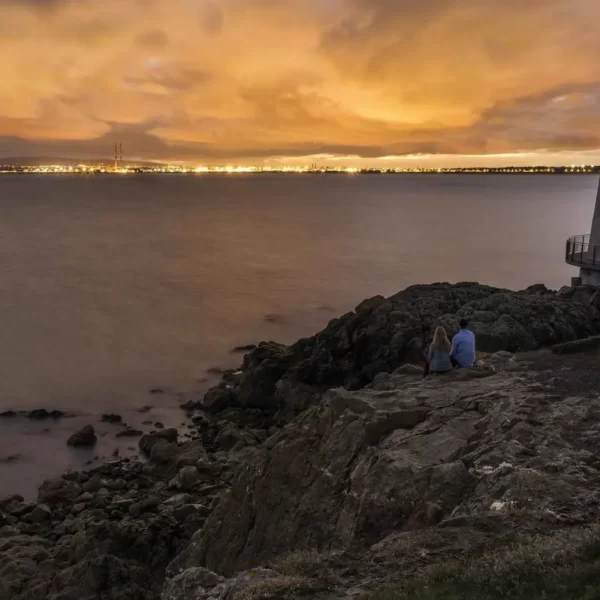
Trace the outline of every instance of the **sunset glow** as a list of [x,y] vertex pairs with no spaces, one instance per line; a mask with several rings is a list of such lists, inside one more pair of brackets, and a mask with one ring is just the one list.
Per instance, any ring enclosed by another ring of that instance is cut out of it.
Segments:
[[28,156],[110,158],[114,141],[122,141],[127,160],[152,160],[194,165],[273,165],[278,167],[343,163],[344,168],[431,167],[544,164],[600,164],[600,35],[600,4],[595,0],[478,1],[466,0],[66,0],[6,0],[0,3],[0,157]]

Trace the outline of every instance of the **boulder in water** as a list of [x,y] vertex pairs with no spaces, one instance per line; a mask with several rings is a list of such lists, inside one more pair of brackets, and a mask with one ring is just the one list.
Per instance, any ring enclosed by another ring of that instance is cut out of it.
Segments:
[[67,442],[68,445],[74,447],[90,447],[96,444],[97,438],[93,425],[87,425],[79,431],[70,436]]

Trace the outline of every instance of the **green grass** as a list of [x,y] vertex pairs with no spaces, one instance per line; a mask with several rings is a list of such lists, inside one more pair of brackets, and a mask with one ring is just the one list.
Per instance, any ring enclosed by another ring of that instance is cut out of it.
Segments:
[[400,585],[378,591],[371,596],[372,600],[600,600],[600,526],[550,537],[540,537],[527,539],[502,551],[491,552],[469,561],[455,562],[427,569],[420,577]]
[[293,576],[281,575],[276,577],[271,578],[244,586],[241,591],[235,591],[231,600],[291,600],[313,595],[323,590],[323,586],[312,580],[306,578]]

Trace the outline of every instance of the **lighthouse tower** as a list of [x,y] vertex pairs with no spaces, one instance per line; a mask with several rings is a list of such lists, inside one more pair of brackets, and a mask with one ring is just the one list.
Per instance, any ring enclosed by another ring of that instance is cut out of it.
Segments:
[[579,277],[573,278],[572,285],[592,285],[600,288],[600,182],[599,184],[591,230],[590,234],[582,234],[571,237],[567,240],[566,249],[566,262],[571,265],[580,267],[580,273]]

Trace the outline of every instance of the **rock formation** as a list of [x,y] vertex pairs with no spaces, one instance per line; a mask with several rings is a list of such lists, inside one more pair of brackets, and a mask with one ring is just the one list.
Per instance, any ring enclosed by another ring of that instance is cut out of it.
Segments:
[[[186,407],[202,438],[187,442],[176,429],[162,429],[139,439],[147,463],[123,459],[84,473],[74,473],[43,483],[36,503],[13,496],[0,501],[0,600],[147,600],[222,600],[310,596],[326,599],[355,597],[419,571],[425,565],[450,557],[468,556],[527,532],[552,533],[598,520],[600,479],[600,378],[593,354],[575,354],[598,346],[596,340],[564,345],[600,333],[600,314],[585,289],[553,293],[539,286],[517,293],[472,284],[416,286],[388,299],[378,297],[363,302],[356,311],[331,322],[322,332],[289,347],[266,342],[245,356],[241,369],[225,373],[220,384]],[[423,380],[418,364],[434,327],[442,323],[453,333],[461,316],[469,317],[484,356],[476,369]],[[560,344],[555,353],[539,348]]]

